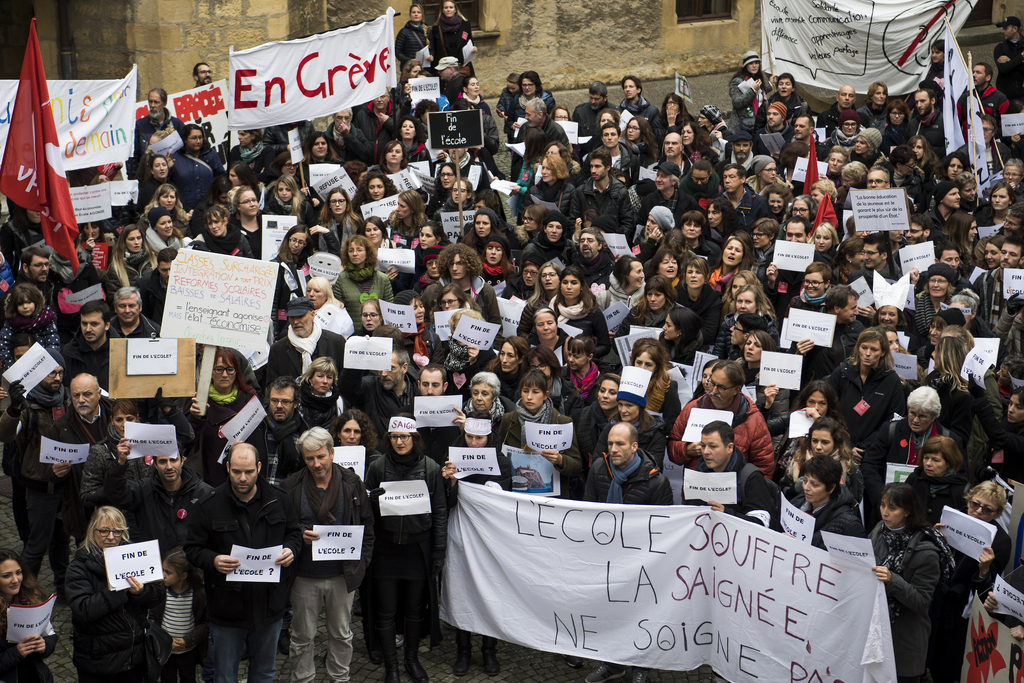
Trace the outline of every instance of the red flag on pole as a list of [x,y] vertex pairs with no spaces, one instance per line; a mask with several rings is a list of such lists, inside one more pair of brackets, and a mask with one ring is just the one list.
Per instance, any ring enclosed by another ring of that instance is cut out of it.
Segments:
[[838,223],[838,219],[836,214],[830,197],[826,194],[819,205],[816,215],[813,221],[813,227],[815,228],[823,222],[828,222],[840,232]]
[[54,122],[35,24],[33,18],[10,125],[8,139],[0,167],[0,191],[18,205],[26,209],[39,212],[45,241],[58,255],[71,262],[73,271],[77,271],[79,263],[74,245],[78,230]]
[[813,130],[810,136],[810,144],[808,156],[808,165],[804,183],[805,194],[809,194],[810,187],[819,180],[819,175],[817,166],[816,145]]

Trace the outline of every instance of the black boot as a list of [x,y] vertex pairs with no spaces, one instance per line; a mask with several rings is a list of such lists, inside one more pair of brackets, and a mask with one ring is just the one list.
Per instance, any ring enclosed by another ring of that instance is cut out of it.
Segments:
[[399,664],[396,643],[395,627],[392,625],[389,627],[376,629],[378,644],[382,654],[385,667],[384,683],[401,683]]
[[500,673],[500,664],[496,655],[497,639],[492,637],[482,636],[482,652],[484,672],[489,676],[494,676]]
[[418,650],[423,622],[422,620],[405,619],[405,628],[404,658],[406,671],[412,678],[415,683],[429,683],[429,676],[421,665],[418,659]]
[[472,647],[471,642],[471,636],[469,632],[459,629],[456,633],[457,657],[453,667],[452,673],[457,676],[462,676],[468,673]]

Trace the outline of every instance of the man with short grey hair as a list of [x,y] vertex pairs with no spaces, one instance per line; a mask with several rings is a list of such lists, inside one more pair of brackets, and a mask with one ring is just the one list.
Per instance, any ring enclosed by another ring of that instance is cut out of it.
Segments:
[[527,125],[520,127],[517,136],[517,142],[525,141],[525,133],[528,128],[534,128],[539,129],[544,133],[548,143],[559,142],[567,147],[571,146],[563,128],[549,117],[546,105],[542,98],[536,97],[527,102],[524,107]]
[[[294,581],[291,591],[292,619],[289,655],[294,683],[311,683],[316,673],[314,660],[315,640],[320,612],[324,611],[327,635],[326,670],[329,681],[348,681],[352,651],[353,632],[350,627],[354,592],[361,582],[371,558],[374,539],[373,512],[360,476],[333,462],[333,437],[322,427],[313,427],[300,435],[298,445],[305,467],[288,477],[282,484],[292,508],[298,512],[302,528],[303,544],[297,558]],[[313,531],[315,525],[328,526],[361,526],[364,531],[360,546],[330,543],[333,536],[325,537]],[[328,542],[324,548],[313,549],[313,542]]]
[[323,132],[329,143],[339,157],[341,163],[354,160],[362,161],[373,164],[378,160],[369,160],[370,147],[368,142],[359,128],[352,125],[353,117],[353,111],[349,108],[339,111],[333,115],[333,124]]
[[146,318],[142,313],[141,294],[139,288],[132,286],[126,286],[117,290],[113,298],[116,317],[111,322],[109,332],[110,338],[139,338],[144,339],[160,337],[160,325]]

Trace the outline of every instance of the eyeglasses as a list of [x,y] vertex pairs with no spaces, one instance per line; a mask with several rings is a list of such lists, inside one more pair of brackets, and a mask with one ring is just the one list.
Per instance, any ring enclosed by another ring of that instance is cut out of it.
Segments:
[[879,252],[877,251],[873,251],[863,250],[859,253],[864,256],[874,256],[879,254]]
[[236,371],[233,367],[218,366],[213,368],[213,372],[216,374],[221,374],[225,375],[230,376],[234,375]]
[[295,245],[304,246],[306,243],[306,239],[292,238],[288,240],[290,244]]
[[908,416],[909,420],[928,420],[934,418],[934,416],[930,414],[913,411],[909,411]]
[[390,440],[394,441],[399,442],[407,441],[412,439],[412,435],[408,434],[390,434],[389,436]]
[[455,174],[449,172],[447,173],[443,172],[438,176],[444,178],[448,178],[455,177]]
[[108,537],[112,536],[115,538],[120,538],[124,535],[124,530],[117,529],[103,528],[99,528],[95,530],[102,537]]
[[824,284],[824,281],[820,281],[804,279],[803,284],[807,286],[818,286]]
[[253,198],[245,200],[238,202],[242,205],[258,204],[258,199]]
[[343,205],[347,203],[348,202],[344,199],[333,199],[329,201],[330,205]]
[[295,402],[294,400],[276,399],[271,398],[268,402],[272,405],[276,405],[287,406],[294,404]]
[[993,515],[997,512],[994,508],[987,506],[983,505],[975,500],[969,500],[968,505],[969,509],[973,511],[981,511],[988,515]]
[[368,312],[370,313],[363,313],[361,314],[361,318],[366,319],[372,319],[380,317],[381,316],[377,313],[373,312]]
[[695,183],[699,185],[707,184],[710,178],[710,176],[702,178],[696,177],[691,174],[691,180]]
[[[709,378],[706,382],[709,388],[714,391],[725,390],[729,390],[733,389],[738,385],[731,385],[727,386],[718,384]],[[737,330],[740,331],[742,334],[742,330]]]
[[456,305],[459,303],[457,299],[442,299],[442,302],[441,300],[442,305],[448,307],[446,306]]

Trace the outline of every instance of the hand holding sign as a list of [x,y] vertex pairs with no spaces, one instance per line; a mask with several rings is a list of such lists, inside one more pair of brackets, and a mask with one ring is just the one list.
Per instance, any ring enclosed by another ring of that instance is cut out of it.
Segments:
[[163,580],[162,560],[157,539],[140,543],[120,545],[104,549],[105,564],[110,590],[122,590],[134,588],[128,578],[134,578],[140,585]]

